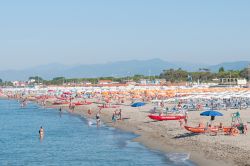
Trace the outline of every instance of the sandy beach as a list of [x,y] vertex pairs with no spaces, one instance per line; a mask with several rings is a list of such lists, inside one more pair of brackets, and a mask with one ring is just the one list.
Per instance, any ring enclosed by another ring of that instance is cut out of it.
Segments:
[[[140,135],[134,140],[140,142],[150,148],[164,152],[175,152],[190,153],[190,159],[199,165],[234,165],[245,166],[250,164],[249,156],[250,148],[250,142],[249,144],[250,135],[246,135],[230,136],[222,134],[214,136],[207,134],[193,134],[187,131],[182,126],[181,128],[178,121],[154,121],[148,118],[149,111],[154,106],[151,104],[147,104],[146,106],[138,108],[134,108],[129,105],[122,104],[124,105],[119,105],[122,110],[122,116],[123,120],[119,120],[114,123],[112,121],[112,115],[115,109],[116,108],[107,108],[101,110],[101,119],[105,124]],[[99,104],[92,104],[88,106],[77,106],[72,113],[95,119],[95,114],[100,111],[97,106]],[[203,122],[207,122],[210,117],[200,117],[200,111],[191,111],[189,115],[188,125],[195,126],[202,121]],[[225,116],[216,118],[214,123],[218,123],[222,122],[225,126],[230,126],[231,114],[236,110],[228,110],[226,111],[220,110]],[[250,121],[250,109],[240,111],[244,121]],[[62,106],[55,106],[58,108],[60,107],[66,110],[69,111],[68,106],[61,107]],[[88,115],[88,109],[91,109],[92,114]],[[47,106],[50,107],[49,103]]]
[[[58,0],[28,1],[15,0],[13,1],[2,1],[0,8],[1,15],[0,66],[0,165],[28,165],[119,166],[135,165],[178,166],[250,166],[250,22],[250,0],[209,0],[205,1],[191,0],[162,0],[158,1],[148,0],[101,0],[93,1],[89,0],[65,1]],[[41,139],[34,138],[38,133]],[[44,143],[36,142],[44,139]]]
[[[114,98],[107,104],[117,108],[100,108],[105,102],[106,97],[104,97],[98,92],[90,98],[84,99],[81,97],[72,98],[71,103],[83,102],[86,101],[91,103],[84,105],[74,106],[74,110],[69,108],[69,102],[65,102],[68,104],[55,104],[59,97],[54,97],[56,92],[50,93],[53,91],[48,89],[42,90],[25,91],[12,89],[10,90],[6,90],[5,94],[12,94],[11,99],[14,93],[15,99],[24,99],[36,102],[43,106],[57,109],[62,108],[63,111],[67,111],[71,113],[83,116],[87,118],[94,118],[99,111],[101,121],[107,125],[126,131],[135,133],[139,136],[134,140],[141,143],[149,148],[163,152],[180,153],[185,153],[189,155],[191,160],[197,164],[202,166],[211,165],[219,166],[224,165],[232,165],[245,166],[250,165],[250,143],[249,141],[250,137],[249,133],[245,134],[240,134],[236,136],[226,135],[223,132],[216,135],[211,135],[211,133],[197,134],[189,132],[182,126],[178,120],[174,121],[156,121],[149,118],[150,111],[157,105],[151,101],[145,101],[147,105],[140,107],[131,107],[131,95],[125,95],[124,102],[119,102],[115,99],[117,95],[111,95],[110,98]],[[213,126],[217,126],[221,123],[225,126],[231,126],[232,117],[232,113],[239,111],[242,121],[246,124],[250,122],[250,109],[237,109],[217,110],[224,114],[223,116],[216,117],[213,122]],[[188,121],[186,125],[195,127],[200,123],[206,124],[210,119],[210,117],[204,117],[199,115],[203,110],[198,111],[188,111]],[[115,110],[119,110],[120,108],[122,111],[122,120],[112,121],[112,116]],[[68,88],[66,88],[56,91],[71,96]],[[244,94],[246,90],[244,89],[233,89],[236,93],[240,92]],[[51,97],[40,97],[44,92],[48,95],[47,90]],[[25,92],[28,94],[20,98],[20,93]],[[174,105],[170,103],[164,106],[170,107]],[[221,89],[216,89],[216,93],[220,93]],[[144,92],[143,90],[140,95],[143,96]],[[226,89],[228,91],[232,91],[232,89]]]

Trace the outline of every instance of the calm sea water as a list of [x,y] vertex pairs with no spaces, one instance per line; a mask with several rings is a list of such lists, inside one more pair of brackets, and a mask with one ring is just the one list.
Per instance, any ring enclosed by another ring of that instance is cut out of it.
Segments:
[[[32,165],[55,165],[78,166],[82,165],[87,166],[102,166],[119,165],[123,166],[136,165],[155,165],[159,166],[168,165],[195,165],[187,159],[189,155],[185,154],[165,154],[147,149],[138,143],[130,141],[137,136],[130,133],[122,132],[113,128],[104,126],[97,128],[94,124],[89,127],[89,121],[82,117],[69,114],[65,112],[60,113],[56,110],[50,109],[45,109],[41,108],[35,104],[29,103],[26,108],[20,108],[19,102],[12,100],[0,100],[0,165],[23,165],[27,166]],[[45,136],[43,140],[39,139],[38,131],[41,125],[45,130]]]

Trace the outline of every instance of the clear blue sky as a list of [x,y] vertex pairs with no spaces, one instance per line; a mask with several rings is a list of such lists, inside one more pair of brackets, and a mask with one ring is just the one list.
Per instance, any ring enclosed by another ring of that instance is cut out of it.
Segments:
[[214,64],[225,61],[250,60],[250,0],[209,0],[205,1],[199,0],[90,0],[43,0],[39,1],[31,0],[10,0],[8,1],[2,1],[0,5],[0,69],[24,68],[26,66],[34,66],[42,64],[54,63],[71,64],[89,64],[123,60],[159,58],[169,61],[182,61],[200,63]]

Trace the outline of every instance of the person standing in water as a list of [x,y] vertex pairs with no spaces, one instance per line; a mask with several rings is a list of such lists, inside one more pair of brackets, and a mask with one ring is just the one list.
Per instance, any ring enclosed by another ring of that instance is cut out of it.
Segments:
[[100,124],[100,120],[101,122],[100,118],[100,114],[98,112],[96,115],[96,122],[98,127]]
[[43,130],[42,125],[39,130],[40,139],[41,138],[43,138],[44,134],[44,128]]
[[116,111],[114,111],[112,117],[112,122],[115,123],[116,121]]
[[120,109],[118,114],[119,116],[119,120],[122,120],[122,109]]

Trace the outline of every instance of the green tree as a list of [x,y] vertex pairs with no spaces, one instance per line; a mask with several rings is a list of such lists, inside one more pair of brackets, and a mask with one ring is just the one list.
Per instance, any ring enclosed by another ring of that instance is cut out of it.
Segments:
[[52,79],[50,83],[53,85],[61,85],[67,82],[68,81],[64,78],[66,77],[56,77]]
[[246,69],[241,70],[239,74],[241,76],[239,77],[246,78],[244,79],[250,80],[250,69],[248,68],[244,68]]
[[160,74],[160,78],[163,78],[167,80],[165,81],[176,82],[187,81],[188,76],[188,72],[180,68],[176,70],[172,69],[165,70]]
[[43,78],[38,76],[32,76],[28,78],[30,79],[28,80],[35,80],[35,83],[41,83],[43,80]]
[[199,79],[199,82],[204,82],[212,81],[213,78],[216,78],[216,74],[214,73],[212,73],[208,71],[203,71],[205,72],[201,71],[203,72],[191,72],[190,75],[192,75],[193,81],[194,81],[198,82]]
[[222,72],[224,72],[224,70],[225,72],[224,67],[220,67],[219,69],[219,73]]
[[56,77],[52,79],[52,81],[63,80],[65,80],[65,77]]
[[236,71],[230,70],[231,71],[226,71],[217,73],[217,77],[220,78],[241,78],[240,73],[240,71]]

